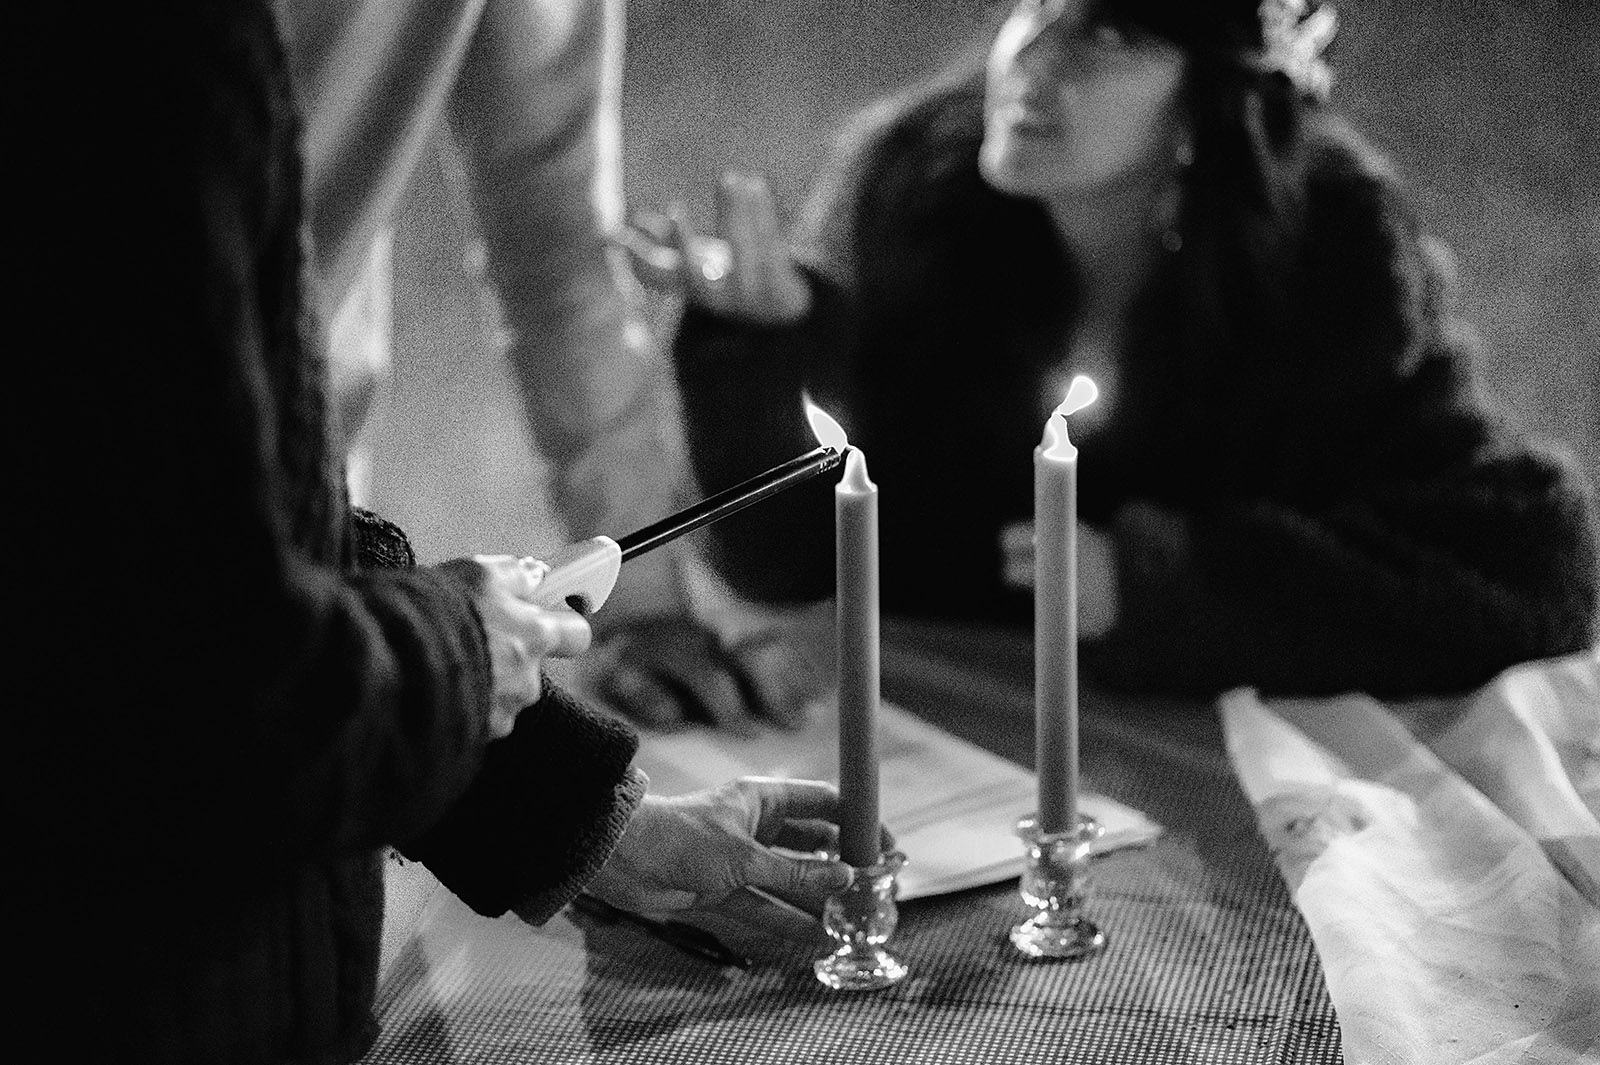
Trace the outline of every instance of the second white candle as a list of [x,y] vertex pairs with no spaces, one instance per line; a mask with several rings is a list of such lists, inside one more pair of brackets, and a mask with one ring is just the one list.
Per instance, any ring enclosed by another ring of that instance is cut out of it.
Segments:
[[1076,826],[1079,785],[1077,612],[1078,608],[1076,500],[1078,451],[1069,441],[1066,416],[1094,402],[1098,391],[1092,380],[1079,374],[1073,381],[1065,399],[1046,421],[1042,442],[1034,453],[1035,647],[1036,761],[1039,829],[1051,833],[1071,830]]

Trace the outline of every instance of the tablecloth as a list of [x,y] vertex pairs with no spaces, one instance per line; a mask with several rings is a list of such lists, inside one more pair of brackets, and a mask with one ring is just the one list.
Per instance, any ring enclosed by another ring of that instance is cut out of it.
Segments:
[[1467,697],[1387,705],[1360,692],[1329,699],[1263,699],[1244,688],[1220,700],[1230,754],[1274,857],[1318,948],[1349,1065],[1571,1065],[1600,1061],[1600,834],[1595,805],[1600,778],[1600,651],[1518,666]]

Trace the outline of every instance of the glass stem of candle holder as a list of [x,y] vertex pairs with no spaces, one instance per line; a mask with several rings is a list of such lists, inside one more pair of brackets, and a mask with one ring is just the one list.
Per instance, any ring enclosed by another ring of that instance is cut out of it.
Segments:
[[835,951],[813,963],[818,981],[838,991],[861,991],[881,989],[897,984],[908,972],[906,965],[887,951],[886,945],[898,925],[897,876],[906,859],[902,853],[895,851],[882,855],[875,866],[856,868],[852,886],[828,898],[823,915],[824,930],[835,942]]
[[1033,917],[1011,929],[1010,940],[1018,951],[1029,958],[1078,960],[1100,953],[1108,942],[1105,933],[1082,913],[1088,889],[1088,868],[1091,845],[1103,830],[1092,818],[1079,814],[1076,825],[1053,834],[1042,831],[1034,815],[1019,820],[1017,832],[1025,844],[1026,862],[1019,886],[1022,899],[1036,911]]

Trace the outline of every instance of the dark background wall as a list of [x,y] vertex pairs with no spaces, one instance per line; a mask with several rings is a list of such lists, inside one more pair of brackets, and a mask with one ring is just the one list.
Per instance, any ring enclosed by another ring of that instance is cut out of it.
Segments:
[[[1465,306],[1486,340],[1485,385],[1517,419],[1577,453],[1590,471],[1600,470],[1600,18],[1597,0],[1346,0],[1336,52],[1335,102],[1387,150],[1414,192],[1424,220],[1458,255]],[[788,213],[800,202],[838,126],[854,108],[949,59],[995,11],[982,0],[631,0],[625,98],[625,185],[633,205],[659,207],[681,198],[700,221],[709,221],[712,183],[725,166],[764,174]],[[420,178],[400,236],[396,299],[396,377],[389,401],[368,436],[380,457],[372,471],[370,499],[415,531],[425,558],[471,548],[532,549],[556,534],[525,503],[541,477],[486,337],[493,324],[462,275],[465,229],[431,169]]]

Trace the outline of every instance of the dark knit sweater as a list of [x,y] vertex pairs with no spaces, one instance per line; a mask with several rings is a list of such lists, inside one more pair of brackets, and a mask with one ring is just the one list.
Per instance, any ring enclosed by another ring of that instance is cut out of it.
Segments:
[[57,1055],[90,1062],[346,1062],[370,1045],[383,904],[382,860],[391,845],[427,863],[446,885],[486,915],[516,909],[538,921],[566,902],[609,853],[640,794],[632,733],[555,690],[522,714],[511,738],[488,742],[493,687],[486,639],[469,593],[441,572],[415,568],[397,531],[363,515],[352,525],[325,422],[325,368],[306,306],[296,119],[274,24],[264,3],[229,3],[60,17],[37,38],[74,44],[33,70],[17,150],[28,159],[12,247],[27,264],[15,328],[22,341],[7,409],[12,612],[27,624],[9,646],[12,764],[5,776],[24,999],[17,1012]]
[[[1492,411],[1471,381],[1472,340],[1452,309],[1442,271],[1392,178],[1349,130],[1315,115],[1306,140],[1303,243],[1292,258],[1297,301],[1287,333],[1243,323],[1239,346],[1208,345],[1189,306],[1175,283],[1180,269],[1207,269],[1186,249],[1167,258],[1135,308],[1110,395],[1072,430],[1080,451],[1080,517],[1115,535],[1122,617],[1114,632],[1084,649],[1090,674],[1103,684],[1205,695],[1242,682],[1285,693],[1363,689],[1384,696],[1466,689],[1516,661],[1578,649],[1594,639],[1597,569],[1593,492],[1565,459],[1519,434]],[[872,110],[846,140],[800,241],[813,267],[814,311],[795,328],[753,328],[691,311],[681,326],[676,355],[692,455],[704,490],[715,491],[814,445],[802,415],[802,387],[835,412],[866,453],[881,493],[882,599],[887,612],[1027,620],[1031,599],[1001,585],[1000,526],[1031,517],[1031,453],[1070,373],[1073,271],[1041,206],[992,192],[977,173],[981,92],[968,82]],[[712,562],[737,590],[764,601],[803,601],[831,594],[833,547],[828,485],[817,483],[713,526],[708,535]],[[1216,275],[1211,288],[1224,293],[1235,279]]]

